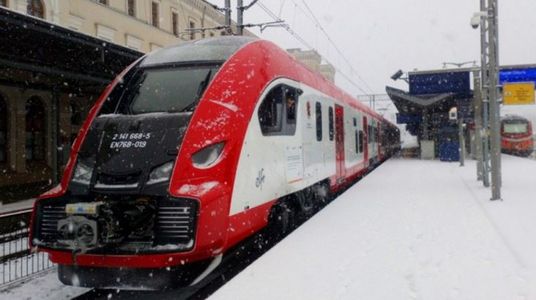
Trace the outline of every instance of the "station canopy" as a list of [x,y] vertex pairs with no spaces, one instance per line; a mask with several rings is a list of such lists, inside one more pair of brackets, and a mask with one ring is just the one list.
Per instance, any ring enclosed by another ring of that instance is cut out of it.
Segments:
[[[471,102],[473,93],[470,86],[470,73],[473,69],[465,68],[455,69],[428,71],[410,72],[408,77],[409,88],[409,92],[391,87],[386,87],[387,92],[399,112],[397,119],[397,123],[419,123],[427,116],[434,118],[444,117],[452,107],[457,107],[460,114],[463,118],[468,119],[472,118],[472,113]],[[441,121],[437,119],[436,123]]]
[[0,8],[0,84],[37,89],[55,89],[59,91],[90,92],[97,93],[128,65],[143,54],[137,51],[104,41],[48,22],[44,20],[9,10],[4,8]]

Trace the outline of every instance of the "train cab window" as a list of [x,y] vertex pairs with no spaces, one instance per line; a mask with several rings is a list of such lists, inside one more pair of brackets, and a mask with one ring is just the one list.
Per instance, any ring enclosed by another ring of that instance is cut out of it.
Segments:
[[332,141],[333,141],[334,137],[334,116],[333,107],[329,107],[329,116],[328,114],[329,120],[329,140]]
[[315,106],[316,122],[316,133],[317,141],[322,141],[322,110],[321,103],[317,102],[316,102]]
[[161,112],[177,113],[182,112],[192,112],[197,106],[198,102],[219,68],[219,65],[204,65],[202,66],[192,66],[148,68],[140,68],[136,67],[130,71],[124,76],[123,81],[116,86],[104,103],[102,108],[99,114],[113,114],[111,113],[131,115]]
[[359,153],[363,153],[364,135],[364,133],[361,129],[359,132],[359,149],[358,151]]
[[263,135],[291,135],[289,136],[295,135],[297,118],[298,98],[301,93],[301,90],[285,85],[279,85],[271,89],[266,96],[260,106],[258,112],[258,116],[261,129]]

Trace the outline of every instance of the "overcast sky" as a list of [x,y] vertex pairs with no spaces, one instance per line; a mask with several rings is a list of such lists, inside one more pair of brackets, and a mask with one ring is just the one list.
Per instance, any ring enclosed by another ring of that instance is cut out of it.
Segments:
[[[460,62],[480,60],[480,31],[471,28],[470,19],[474,12],[479,11],[479,0],[262,0],[258,1],[286,21],[304,40],[332,63],[338,69],[348,75],[359,87],[352,84],[339,75],[335,78],[338,85],[353,95],[367,93],[385,93],[385,86],[389,85],[406,89],[407,85],[402,82],[393,82],[389,77],[399,69],[406,71],[436,69],[442,68],[442,62]],[[499,0],[500,64],[536,64],[536,0]],[[251,30],[261,37],[273,41],[284,48],[306,47],[281,28],[268,28],[262,34],[256,29]],[[273,21],[259,5],[255,5],[245,13],[245,23]],[[306,3],[330,37],[350,63],[352,67],[343,59],[314,22],[304,2]],[[224,0],[210,0],[212,3],[223,6]],[[236,0],[231,0],[235,20]],[[244,0],[245,5],[252,0]]]

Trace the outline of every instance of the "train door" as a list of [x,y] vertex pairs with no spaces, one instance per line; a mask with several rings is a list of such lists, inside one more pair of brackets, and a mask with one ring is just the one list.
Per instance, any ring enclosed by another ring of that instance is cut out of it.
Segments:
[[344,137],[344,119],[343,106],[335,105],[335,135],[336,147],[335,145],[336,153],[336,172],[337,182],[342,181],[345,175],[345,166],[344,162],[345,160]]
[[377,129],[376,133],[377,135],[376,139],[377,143],[378,159],[378,161],[381,161],[383,157],[382,148],[382,137],[383,139],[381,124],[379,121],[377,124]]
[[365,166],[367,163],[369,158],[368,155],[368,139],[369,141],[368,129],[367,118],[365,117],[363,117],[363,127],[364,137],[363,141],[364,147],[363,145],[364,153],[364,158]]

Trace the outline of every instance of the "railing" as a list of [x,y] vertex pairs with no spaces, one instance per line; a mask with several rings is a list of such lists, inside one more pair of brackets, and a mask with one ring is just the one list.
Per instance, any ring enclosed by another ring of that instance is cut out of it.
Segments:
[[29,231],[28,226],[29,213],[27,210],[6,214],[0,216],[0,224],[2,224],[2,230],[0,234],[0,290],[3,285],[22,279],[50,268],[54,267],[54,264],[50,262],[46,253],[32,253],[29,247],[28,240]]

